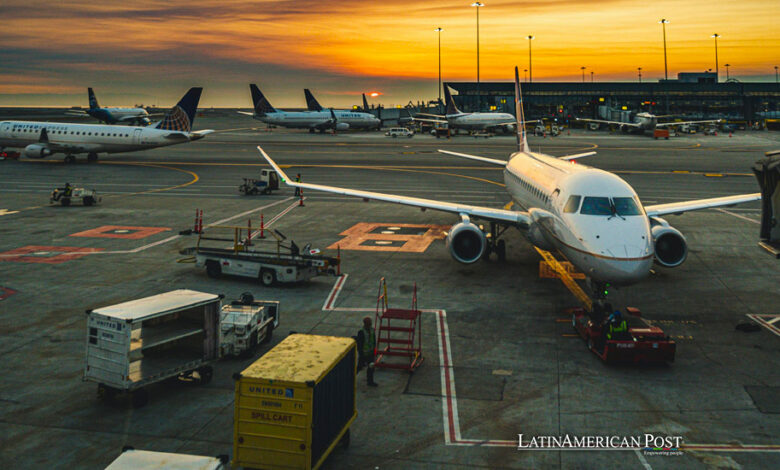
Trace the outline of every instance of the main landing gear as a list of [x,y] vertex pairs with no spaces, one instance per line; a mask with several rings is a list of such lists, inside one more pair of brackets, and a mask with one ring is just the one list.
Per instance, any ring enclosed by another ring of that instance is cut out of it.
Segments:
[[490,226],[490,233],[486,236],[487,244],[483,257],[484,261],[488,261],[492,253],[496,254],[498,261],[502,262],[506,260],[506,248],[505,241],[500,238],[508,228],[508,226],[503,226],[491,221]]
[[64,159],[64,163],[69,164],[75,163],[76,160],[74,155],[66,155]]

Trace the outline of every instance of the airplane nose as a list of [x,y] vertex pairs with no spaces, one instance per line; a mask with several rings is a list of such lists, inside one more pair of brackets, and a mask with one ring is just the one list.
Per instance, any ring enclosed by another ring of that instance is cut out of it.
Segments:
[[613,257],[618,258],[639,258],[646,255],[641,246],[631,245],[622,244],[620,245],[616,245],[610,248],[608,251]]

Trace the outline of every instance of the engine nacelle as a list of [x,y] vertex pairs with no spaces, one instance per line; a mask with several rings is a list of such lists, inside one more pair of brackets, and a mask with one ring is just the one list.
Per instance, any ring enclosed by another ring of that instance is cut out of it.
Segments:
[[43,158],[48,156],[53,153],[49,148],[43,145],[37,144],[31,144],[26,146],[23,152],[26,157],[31,158]]
[[450,230],[445,241],[452,257],[460,263],[469,264],[473,263],[480,259],[486,250],[487,242],[485,234],[479,227],[472,223],[467,219],[453,226]]
[[337,131],[341,131],[348,130],[350,127],[349,123],[342,122],[338,122],[337,124],[336,122],[335,128]]
[[655,247],[655,262],[662,266],[672,268],[680,265],[686,260],[688,251],[686,239],[681,232],[670,225],[662,219],[653,219],[654,223],[651,230]]
[[554,249],[554,248],[545,237],[540,226],[536,223],[531,223],[526,233],[528,240],[535,246],[546,251],[550,251]]

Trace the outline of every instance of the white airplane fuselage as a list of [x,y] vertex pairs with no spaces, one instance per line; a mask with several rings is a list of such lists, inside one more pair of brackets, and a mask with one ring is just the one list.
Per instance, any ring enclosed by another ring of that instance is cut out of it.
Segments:
[[469,130],[483,130],[495,127],[504,127],[513,131],[514,127],[512,123],[516,119],[513,115],[506,113],[483,113],[464,113],[451,115],[447,115],[446,119],[450,128],[459,128]]
[[[283,127],[292,128],[302,128],[304,129],[315,128],[331,121],[332,117],[329,109],[321,111],[309,111],[291,112],[279,111],[262,115],[255,114],[254,118],[266,123]],[[381,121],[373,115],[368,113],[347,111],[334,111],[338,123],[347,123],[350,129],[376,129],[380,127]]]
[[[611,173],[542,154],[518,152],[512,155],[504,171],[506,188],[515,203],[529,212],[533,221],[529,235],[532,239],[542,237],[551,246],[561,251],[576,268],[595,280],[618,285],[630,285],[638,282],[648,275],[654,259],[654,247],[649,220],[633,188],[619,177]],[[604,211],[606,206],[601,206],[597,214],[581,213],[579,206],[585,211],[585,198],[603,199],[608,198],[626,202],[625,198],[633,199],[635,215],[618,215]],[[581,196],[574,212],[566,207],[570,196]]]
[[122,125],[104,125],[76,124],[51,122],[15,121],[2,121],[0,125],[0,147],[24,148],[30,145],[45,145],[40,140],[42,130],[46,129],[49,144],[76,149],[67,153],[71,154],[86,153],[121,153],[172,145],[201,137],[190,133],[146,127],[138,127]]
[[642,112],[644,113],[638,113],[636,116],[635,122],[641,130],[655,130],[657,123],[657,117],[653,114]]

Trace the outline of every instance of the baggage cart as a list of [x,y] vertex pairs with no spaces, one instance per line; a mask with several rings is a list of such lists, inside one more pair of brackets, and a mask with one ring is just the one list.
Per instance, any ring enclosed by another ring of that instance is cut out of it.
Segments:
[[230,468],[228,464],[229,458],[225,455],[212,457],[173,453],[138,450],[128,448],[104,470],[226,470]]
[[260,177],[256,179],[248,178],[243,178],[243,182],[239,187],[240,192],[245,195],[270,194],[272,190],[279,190],[279,179],[277,173],[272,170],[265,170],[261,170]]
[[355,399],[357,355],[356,342],[350,338],[297,334],[292,334],[242,372],[236,375],[234,429],[233,466],[268,469],[298,469],[313,470],[318,469],[338,444],[348,447],[350,436],[349,429],[357,416]]
[[130,393],[134,408],[145,405],[149,398],[146,386],[174,377],[208,383],[213,375],[212,363],[219,359],[219,321],[220,301],[224,296],[183,289],[165,293],[101,308],[87,310],[86,360],[83,379],[98,383],[98,396],[109,400],[121,392]]
[[259,344],[267,343],[271,340],[274,329],[278,326],[280,317],[279,306],[279,301],[255,301],[251,293],[243,293],[240,300],[222,306],[220,322],[220,340],[221,356],[247,356],[253,354]]

